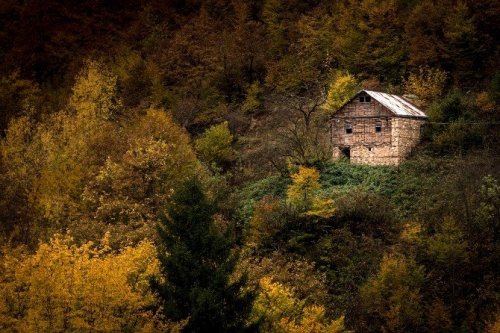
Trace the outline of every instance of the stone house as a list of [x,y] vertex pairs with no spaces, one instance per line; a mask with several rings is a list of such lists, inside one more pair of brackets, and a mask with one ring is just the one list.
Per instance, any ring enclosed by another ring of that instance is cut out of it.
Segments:
[[361,90],[331,116],[330,121],[330,138],[332,146],[334,160],[344,157],[357,164],[384,165],[398,165],[408,156],[412,149],[419,143],[423,126],[427,120],[425,113],[405,98],[401,96],[366,90]]

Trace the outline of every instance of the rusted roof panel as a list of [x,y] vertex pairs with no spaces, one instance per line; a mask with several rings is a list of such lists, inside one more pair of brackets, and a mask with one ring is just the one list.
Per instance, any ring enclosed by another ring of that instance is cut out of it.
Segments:
[[408,117],[416,117],[427,118],[426,114],[401,96],[384,93],[366,90],[362,90],[383,105],[395,114],[399,116]]

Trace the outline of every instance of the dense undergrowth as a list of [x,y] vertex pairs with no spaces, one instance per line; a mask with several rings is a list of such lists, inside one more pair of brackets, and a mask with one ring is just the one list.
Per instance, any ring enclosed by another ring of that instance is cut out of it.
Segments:
[[[240,193],[242,211],[254,207],[252,212],[246,211],[244,222],[249,224],[251,255],[263,258],[282,256],[291,260],[303,260],[314,263],[315,274],[324,275],[328,294],[325,301],[332,315],[345,314],[348,325],[362,331],[370,331],[381,325],[394,325],[389,330],[421,331],[426,329],[441,330],[445,326],[451,331],[470,326],[472,320],[481,327],[489,319],[479,317],[478,308],[494,308],[496,288],[493,282],[498,256],[496,241],[498,212],[498,158],[478,151],[464,156],[436,158],[422,153],[405,162],[399,167],[354,165],[344,161],[324,164],[320,169],[319,186],[311,195],[333,199],[335,210],[330,216],[313,216],[296,211],[287,201],[286,191],[290,184],[289,178],[274,176],[243,187]],[[394,307],[398,307],[398,318],[391,318]],[[478,283],[483,291],[490,290],[481,296],[477,292]],[[453,294],[453,301],[449,300],[446,289]],[[303,281],[292,282],[297,289]],[[482,225],[489,231],[480,231]],[[481,264],[484,271],[477,270]]]

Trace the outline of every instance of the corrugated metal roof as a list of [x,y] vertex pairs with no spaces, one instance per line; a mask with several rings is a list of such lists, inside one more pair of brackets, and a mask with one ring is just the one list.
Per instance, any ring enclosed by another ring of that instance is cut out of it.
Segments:
[[366,90],[360,91],[366,93],[373,98],[383,105],[395,114],[399,116],[410,117],[418,117],[427,118],[426,114],[401,96],[384,93]]

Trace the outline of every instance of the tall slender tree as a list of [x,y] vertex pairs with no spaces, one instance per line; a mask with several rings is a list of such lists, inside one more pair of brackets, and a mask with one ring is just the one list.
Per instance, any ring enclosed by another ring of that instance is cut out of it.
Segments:
[[213,216],[216,207],[205,195],[198,180],[192,178],[177,192],[173,195],[172,202],[161,221],[159,228],[160,244],[159,258],[164,281],[152,280],[152,286],[162,301],[166,318],[176,321],[188,318],[188,322],[183,331],[188,332],[244,332],[252,329],[247,324],[254,296],[252,292],[243,290],[245,277],[234,280],[230,278],[234,270],[237,258],[233,251],[231,239],[228,232],[223,233],[214,226]]

